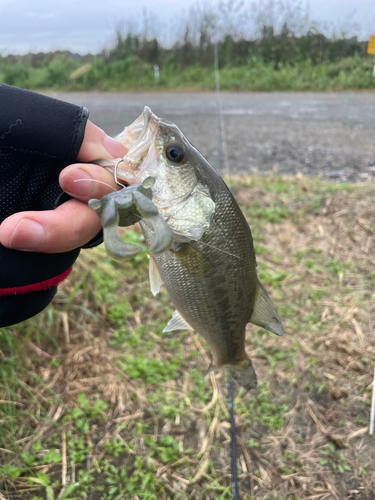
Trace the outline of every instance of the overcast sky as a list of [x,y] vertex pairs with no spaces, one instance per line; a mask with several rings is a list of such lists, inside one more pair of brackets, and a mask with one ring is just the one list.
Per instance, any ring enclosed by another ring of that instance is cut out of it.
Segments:
[[[125,30],[130,27],[135,31],[142,31],[144,27],[145,11],[148,22],[148,31],[151,35],[156,34],[164,44],[172,43],[179,34],[182,18],[187,15],[190,7],[198,4],[197,0],[153,0],[24,0],[0,0],[0,53],[4,55],[8,53],[23,53],[64,49],[82,53],[98,53],[104,48],[113,45],[116,29],[120,27]],[[347,28],[351,35],[357,35],[362,39],[367,39],[370,33],[375,33],[375,0],[291,0],[267,0],[267,2],[282,2],[292,5],[300,4],[303,8],[307,7],[310,19],[316,20],[321,23],[326,22],[330,30],[335,29]],[[199,1],[202,8],[209,4],[215,9],[220,0]],[[250,4],[251,0],[244,0],[245,5]]]

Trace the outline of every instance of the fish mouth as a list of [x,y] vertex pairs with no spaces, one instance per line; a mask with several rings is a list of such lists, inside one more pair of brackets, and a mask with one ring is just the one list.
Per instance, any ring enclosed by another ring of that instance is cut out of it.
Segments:
[[[158,118],[154,115],[149,107],[145,106],[143,111],[141,115],[130,125],[125,128],[122,132],[115,137],[115,141],[116,140],[120,142],[129,149],[129,153],[133,149],[146,137],[149,125],[151,118],[158,121]],[[124,158],[127,156],[126,154]]]
[[[209,228],[215,211],[215,205],[208,187],[200,182],[196,174],[195,169],[190,160],[186,159],[176,167],[170,164],[165,152],[166,143],[178,140],[184,142],[184,136],[173,123],[158,117],[146,106],[141,114],[134,122],[114,138],[120,142],[129,150],[123,158],[102,160],[97,163],[114,174],[115,180],[127,185],[141,184],[148,177],[153,177],[152,200],[162,217],[172,230],[176,241],[183,242],[200,239],[205,231]],[[181,175],[181,168],[184,168],[184,175]]]
[[156,148],[152,147],[156,136],[160,119],[146,105],[141,115],[130,125],[114,138],[122,143],[129,151],[122,159],[118,166],[117,173],[117,177],[121,180],[125,181],[129,185],[142,182],[147,176],[145,172],[152,161],[156,160]]

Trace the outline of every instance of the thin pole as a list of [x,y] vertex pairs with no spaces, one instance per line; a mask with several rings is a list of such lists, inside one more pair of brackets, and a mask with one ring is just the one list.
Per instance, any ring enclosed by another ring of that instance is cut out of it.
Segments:
[[369,434],[372,435],[374,434],[375,413],[375,364],[374,367],[374,374],[372,392],[372,397],[371,410],[370,419]]
[[223,114],[222,103],[220,89],[219,69],[218,54],[218,44],[215,42],[214,49],[215,79],[216,91],[216,107],[217,129],[217,136],[219,155],[219,164],[224,174],[229,175],[230,172],[228,156],[224,121]]
[[228,377],[229,395],[229,400],[228,405],[230,410],[231,432],[231,449],[232,471],[232,484],[233,500],[239,500],[238,478],[237,467],[237,461],[236,438],[235,418],[234,411],[234,395],[233,380],[231,375],[229,373]]

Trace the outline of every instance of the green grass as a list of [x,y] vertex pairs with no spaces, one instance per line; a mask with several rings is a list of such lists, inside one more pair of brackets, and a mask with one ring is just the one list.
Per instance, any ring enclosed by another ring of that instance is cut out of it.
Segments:
[[[85,499],[101,500],[140,499],[149,500],[231,498],[229,418],[225,372],[219,371],[204,379],[209,362],[209,349],[201,337],[190,332],[162,332],[174,309],[164,290],[154,298],[149,291],[147,260],[144,252],[137,261],[119,264],[108,258],[102,247],[82,253],[69,279],[63,283],[53,303],[38,316],[16,326],[0,330],[0,491],[8,500]],[[305,178],[289,179],[272,175],[266,177],[234,178],[227,180],[247,217],[255,239],[259,275],[282,317],[286,333],[281,339],[257,327],[249,327],[245,348],[253,361],[259,381],[258,393],[248,394],[237,388],[235,402],[241,496],[248,500],[312,497],[328,486],[350,490],[353,477],[359,487],[372,491],[371,470],[375,449],[366,431],[370,410],[374,339],[372,332],[375,316],[373,301],[375,286],[372,253],[365,253],[369,232],[356,222],[358,217],[370,226],[373,203],[373,187],[332,184]],[[141,237],[134,231],[125,231],[126,240],[139,243]],[[347,213],[335,218],[345,205]],[[329,212],[324,211],[329,198]],[[323,476],[325,483],[316,483]]]
[[[173,64],[162,66],[159,81],[155,81],[153,64],[142,62],[131,56],[125,60],[108,62],[99,57],[90,65],[81,63],[62,54],[58,54],[47,62],[43,67],[33,67],[19,61],[15,64],[3,62],[0,67],[0,81],[24,88],[32,89],[87,90],[171,90],[175,89],[208,90],[215,90],[215,79],[213,67],[190,66],[186,68],[180,68]],[[331,91],[375,89],[375,83],[372,73],[373,67],[372,58],[355,56],[346,58],[336,63],[325,63],[314,65],[309,61],[278,65],[276,70],[274,63],[267,63],[258,58],[249,58],[247,64],[238,67],[224,66],[220,72],[220,84],[222,90],[233,91]],[[81,67],[87,70],[77,77],[70,76]]]

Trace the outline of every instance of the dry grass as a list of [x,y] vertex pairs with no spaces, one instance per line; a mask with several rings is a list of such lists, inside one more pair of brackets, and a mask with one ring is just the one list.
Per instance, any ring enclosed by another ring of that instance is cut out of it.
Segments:
[[[194,333],[161,332],[173,309],[165,291],[155,298],[149,292],[146,257],[142,255],[137,263],[116,264],[108,259],[102,248],[83,252],[70,279],[63,284],[52,305],[43,314],[16,327],[0,330],[2,388],[0,392],[0,491],[6,499],[63,498],[72,486],[69,498],[112,499],[231,499],[230,444],[225,373],[216,373],[203,381],[203,374],[209,363],[209,353],[202,339]],[[229,183],[252,228],[258,256],[259,274],[278,308],[287,333],[281,339],[249,324],[247,353],[253,360],[260,384],[258,395],[245,395],[239,388],[235,402],[241,499],[375,499],[375,443],[368,430],[375,349],[374,322],[375,263],[372,249],[375,242],[375,213],[373,185],[344,186],[298,177],[292,180],[272,177],[230,178]]]

